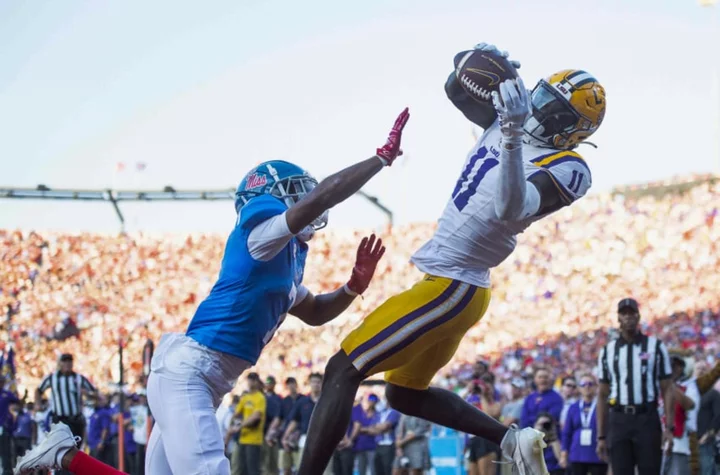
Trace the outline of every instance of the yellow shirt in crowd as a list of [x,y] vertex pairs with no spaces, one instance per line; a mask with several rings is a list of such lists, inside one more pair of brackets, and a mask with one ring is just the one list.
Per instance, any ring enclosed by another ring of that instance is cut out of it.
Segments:
[[247,420],[256,412],[261,412],[261,417],[259,423],[253,427],[245,427],[241,429],[239,440],[239,444],[252,445],[263,445],[264,428],[266,415],[266,399],[262,391],[257,391],[252,393],[247,393],[242,396],[235,410],[235,414],[241,414],[243,420]]

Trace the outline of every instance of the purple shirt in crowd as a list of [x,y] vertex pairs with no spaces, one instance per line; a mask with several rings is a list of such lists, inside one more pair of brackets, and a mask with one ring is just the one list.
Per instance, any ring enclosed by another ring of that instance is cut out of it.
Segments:
[[[579,401],[570,406],[562,432],[561,442],[563,450],[568,451],[568,461],[571,462],[599,464],[605,464],[598,457],[596,453],[597,439],[596,409],[589,413],[592,403],[586,403]],[[582,412],[590,416],[589,424],[587,428],[591,430],[590,445],[581,446],[581,432],[583,428]]]
[[3,431],[13,432],[15,427],[15,422],[11,414],[9,409],[12,404],[21,402],[10,390],[0,389],[0,425],[5,430]]
[[533,427],[538,415],[542,412],[547,412],[552,415],[556,422],[559,421],[560,415],[564,405],[563,396],[551,389],[541,393],[536,391],[527,396],[524,402],[520,422],[520,428]]
[[[352,423],[359,422],[361,427],[368,427],[379,423],[379,416],[376,411],[373,416],[369,416],[360,404],[353,408],[352,415]],[[375,436],[363,434],[359,434],[356,438],[352,449],[356,452],[369,451],[375,450],[376,446]]]
[[22,411],[18,416],[16,422],[16,428],[14,434],[15,438],[25,438],[29,439],[32,438],[32,430],[33,420],[31,414],[26,411]]
[[[101,407],[95,409],[88,422],[87,433],[87,442],[89,447],[94,450],[98,447],[100,443],[107,443],[110,436],[111,417],[111,410],[106,407]],[[106,440],[101,440],[102,430],[108,430],[106,436]]]

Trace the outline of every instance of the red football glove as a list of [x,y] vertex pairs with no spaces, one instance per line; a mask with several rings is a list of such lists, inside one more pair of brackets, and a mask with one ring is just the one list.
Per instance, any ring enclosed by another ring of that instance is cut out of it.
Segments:
[[397,157],[403,154],[403,153],[400,147],[402,132],[409,118],[409,109],[406,107],[398,117],[390,133],[386,144],[382,147],[377,149],[376,155],[381,158],[385,165],[390,166]]
[[363,238],[358,248],[357,253],[356,262],[350,279],[346,285],[349,294],[361,294],[367,289],[374,274],[377,265],[384,253],[386,249],[382,244],[382,239],[376,239],[375,233],[368,237]]

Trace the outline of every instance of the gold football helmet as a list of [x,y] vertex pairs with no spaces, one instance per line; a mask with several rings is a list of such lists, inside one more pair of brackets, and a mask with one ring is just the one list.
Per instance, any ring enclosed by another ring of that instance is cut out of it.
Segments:
[[581,70],[563,70],[546,79],[540,80],[531,93],[531,114],[525,122],[524,128],[532,143],[540,146],[562,149],[572,149],[593,134],[600,126],[605,115],[606,105],[606,97],[604,89],[593,75]]

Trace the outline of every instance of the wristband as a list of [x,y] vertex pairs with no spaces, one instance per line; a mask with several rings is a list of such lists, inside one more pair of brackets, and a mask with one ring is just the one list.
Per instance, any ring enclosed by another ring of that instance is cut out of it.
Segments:
[[348,284],[346,283],[343,287],[343,289],[347,295],[354,297],[356,297],[360,294],[356,292],[349,288]]

